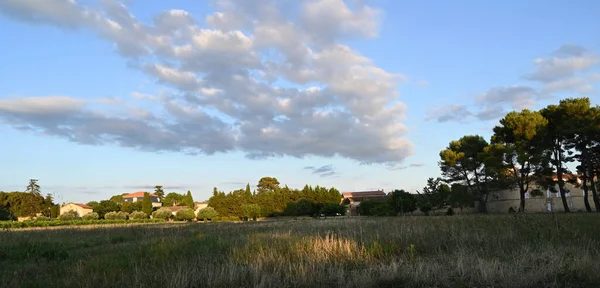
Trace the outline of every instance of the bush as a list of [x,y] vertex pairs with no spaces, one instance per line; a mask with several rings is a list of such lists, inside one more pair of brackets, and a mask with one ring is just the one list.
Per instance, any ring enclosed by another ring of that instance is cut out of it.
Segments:
[[127,220],[128,215],[129,215],[128,213],[123,211],[116,212],[112,211],[114,212],[109,212],[104,215],[106,216],[104,216],[106,220]]
[[98,225],[124,224],[129,223],[153,223],[164,222],[164,219],[145,219],[123,220],[78,220],[62,221],[53,219],[49,221],[39,221],[7,222],[0,222],[0,229],[17,228],[40,227],[68,226]]
[[195,218],[195,214],[193,209],[189,208],[185,208],[180,210],[176,213],[176,220],[183,221],[187,221],[191,220]]
[[129,216],[130,219],[144,219],[148,218],[148,216],[145,212],[141,211],[133,211]]
[[99,214],[95,212],[91,212],[87,214],[82,217],[83,220],[98,220],[99,218]]
[[72,210],[67,212],[66,212],[62,214],[58,217],[59,220],[64,221],[69,221],[73,220],[80,219],[80,218],[76,211]]
[[216,217],[218,216],[218,214],[213,207],[207,207],[206,208],[200,209],[198,212],[197,216],[198,220],[202,220],[207,219],[211,220]]
[[39,215],[41,216],[36,217],[35,221],[50,221],[51,219],[52,218],[43,215]]
[[171,210],[167,208],[161,208],[151,214],[153,219],[157,219],[168,220],[172,214]]

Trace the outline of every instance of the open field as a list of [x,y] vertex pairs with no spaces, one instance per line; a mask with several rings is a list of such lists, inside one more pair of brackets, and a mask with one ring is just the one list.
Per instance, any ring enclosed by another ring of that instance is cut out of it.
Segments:
[[56,229],[0,232],[0,287],[316,287],[600,287],[600,214],[564,215],[505,215],[434,217],[414,217],[311,220],[289,220],[246,223],[196,223],[178,224],[168,223],[139,226]]

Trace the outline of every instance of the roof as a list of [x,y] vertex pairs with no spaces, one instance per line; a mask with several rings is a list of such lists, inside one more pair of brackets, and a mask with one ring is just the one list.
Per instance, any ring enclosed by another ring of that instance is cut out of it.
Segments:
[[92,207],[85,204],[77,203],[73,203],[71,202],[69,203],[64,206],[71,204],[78,206],[85,209],[93,209]]
[[344,198],[363,197],[385,197],[386,195],[386,193],[382,191],[361,191],[359,192],[343,192],[342,195]]
[[[146,192],[142,191],[138,191],[140,192],[136,192],[121,196],[124,198],[130,198],[139,197],[143,197]],[[150,194],[151,197],[158,197],[158,195],[154,194]]]

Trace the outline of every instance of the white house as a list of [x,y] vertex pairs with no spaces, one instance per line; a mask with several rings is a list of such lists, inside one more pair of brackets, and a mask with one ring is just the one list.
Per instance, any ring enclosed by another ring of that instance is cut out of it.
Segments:
[[93,212],[93,208],[89,206],[84,204],[76,203],[72,203],[72,202],[65,205],[60,208],[60,215],[70,211],[75,211],[79,217],[81,217],[89,213]]
[[[133,202],[142,201],[144,196],[145,192],[141,191],[140,192],[136,192],[128,194],[122,196],[123,201],[129,202]],[[161,207],[162,205],[158,196],[159,195],[153,194],[149,194],[152,203],[152,207]]]

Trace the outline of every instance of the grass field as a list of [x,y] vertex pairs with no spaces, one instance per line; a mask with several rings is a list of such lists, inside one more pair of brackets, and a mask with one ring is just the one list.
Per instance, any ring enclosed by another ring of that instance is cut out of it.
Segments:
[[314,220],[289,220],[246,223],[199,223],[177,224],[172,223],[89,228],[56,228],[44,230],[12,231],[0,233],[0,287],[502,287],[600,287],[600,214],[493,216],[411,217]]

